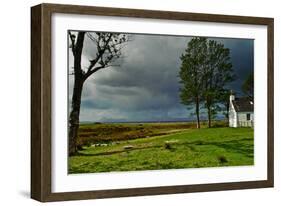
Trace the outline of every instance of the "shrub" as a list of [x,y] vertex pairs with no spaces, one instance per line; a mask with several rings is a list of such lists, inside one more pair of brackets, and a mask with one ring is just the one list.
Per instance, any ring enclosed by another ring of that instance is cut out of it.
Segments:
[[187,146],[189,147],[191,151],[196,151],[196,148],[192,145]]
[[164,145],[164,148],[169,150],[173,148],[172,147],[171,144],[166,142]]
[[228,162],[227,158],[225,156],[221,155],[222,156],[218,156],[218,159],[221,164]]
[[201,140],[200,140],[196,142],[196,145],[203,145],[203,141]]
[[88,147],[90,147],[92,145],[91,141],[86,141],[84,145]]
[[82,145],[77,145],[77,150],[79,151],[84,150]]

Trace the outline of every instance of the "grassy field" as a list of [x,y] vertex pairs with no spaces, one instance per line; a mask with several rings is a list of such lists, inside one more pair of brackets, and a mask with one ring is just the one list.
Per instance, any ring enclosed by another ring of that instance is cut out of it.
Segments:
[[217,123],[216,128],[203,128],[199,130],[194,128],[194,124],[188,123],[171,123],[119,124],[115,124],[103,124],[81,125],[79,132],[79,140],[82,149],[76,155],[69,158],[69,173],[90,173],[99,172],[122,171],[150,170],[163,169],[191,168],[208,167],[231,166],[253,165],[254,161],[253,128],[234,128],[222,127],[223,123]]

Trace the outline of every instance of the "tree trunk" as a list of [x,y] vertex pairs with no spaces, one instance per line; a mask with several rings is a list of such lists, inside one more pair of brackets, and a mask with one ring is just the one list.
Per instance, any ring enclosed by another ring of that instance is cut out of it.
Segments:
[[208,127],[211,128],[211,109],[208,105],[207,109],[208,111]]
[[197,124],[197,128],[200,129],[200,123],[199,110],[199,105],[200,107],[199,102],[199,97],[197,97],[196,100],[196,110]]
[[69,123],[69,146],[68,151],[70,156],[76,153],[77,151],[77,143],[79,124],[79,119],[80,109],[81,99],[83,84],[84,82],[82,78],[76,77],[75,76],[74,85],[72,99],[72,110],[70,114]]
[[72,110],[70,114],[69,120],[68,149],[69,157],[77,152],[77,143],[79,124],[79,119],[80,109],[82,90],[84,81],[85,81],[83,77],[83,73],[81,69],[81,59],[84,40],[85,32],[78,32],[76,44],[71,46],[73,46],[74,66],[74,85],[72,97]]

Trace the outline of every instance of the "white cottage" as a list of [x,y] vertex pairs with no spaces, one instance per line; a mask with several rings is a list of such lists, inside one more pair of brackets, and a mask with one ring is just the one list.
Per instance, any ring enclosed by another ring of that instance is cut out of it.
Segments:
[[235,98],[235,97],[232,93],[230,96],[229,115],[229,127],[253,127],[254,123],[254,103],[250,98],[246,97]]

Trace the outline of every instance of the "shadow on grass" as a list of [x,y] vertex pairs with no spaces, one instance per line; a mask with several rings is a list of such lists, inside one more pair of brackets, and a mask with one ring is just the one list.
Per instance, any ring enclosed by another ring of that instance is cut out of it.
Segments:
[[[230,152],[233,152],[242,154],[245,156],[252,158],[254,152],[253,145],[247,143],[244,141],[250,141],[254,139],[252,138],[245,138],[237,140],[221,141],[206,141],[206,142],[202,140],[192,142],[184,143],[183,144],[190,148],[191,151],[197,151],[196,147],[201,146],[211,145],[222,148]],[[148,146],[142,147],[138,147],[127,149],[111,151],[101,152],[92,154],[90,153],[85,153],[80,151],[74,156],[104,156],[118,154],[125,153],[133,151],[150,149],[157,148],[162,148],[173,152],[175,149],[174,145],[178,145],[177,144],[173,144],[169,149],[166,148],[161,145]]]
[[243,154],[245,156],[249,157],[253,157],[254,150],[252,145],[246,145],[237,140],[233,140],[233,141],[226,143],[222,143],[216,142],[218,143],[211,143],[214,145],[218,147],[224,148],[225,150],[237,153]]
[[188,145],[186,146],[194,145],[198,146],[205,145],[211,145],[222,148],[230,152],[233,152],[242,154],[245,156],[253,158],[254,149],[253,145],[245,143],[245,141],[250,141],[254,139],[252,138],[244,138],[242,139],[237,140],[221,141],[215,141],[205,142],[201,140],[193,142],[185,143]]
[[112,151],[104,152],[97,153],[93,154],[89,154],[78,152],[78,153],[74,155],[77,156],[95,156],[110,155],[124,153],[132,151],[141,150],[149,149],[154,148],[159,148],[163,146],[159,145],[155,145],[157,146],[153,146],[139,147],[133,148],[121,150]]

